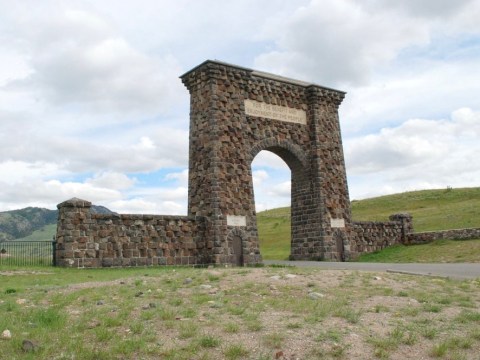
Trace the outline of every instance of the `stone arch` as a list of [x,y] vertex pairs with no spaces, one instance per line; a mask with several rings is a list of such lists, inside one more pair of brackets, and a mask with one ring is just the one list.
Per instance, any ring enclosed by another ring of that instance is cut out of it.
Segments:
[[307,157],[301,147],[289,141],[285,140],[280,140],[276,138],[269,138],[257,142],[252,148],[250,152],[250,161],[251,163],[258,153],[264,150],[272,151],[286,162],[290,169],[297,167],[299,162],[305,169],[307,166]]
[[[311,190],[310,175],[307,156],[301,147],[286,140],[281,140],[273,138],[269,138],[259,142],[252,147],[250,165],[259,152],[264,150],[272,152],[281,158],[289,167],[291,176],[291,225],[290,234],[291,241],[290,246],[292,254],[298,252],[302,251],[303,241],[303,237],[297,235],[302,233],[305,225],[303,214],[308,211],[305,207],[305,194],[310,194]],[[252,195],[252,208],[255,208],[255,199]]]
[[320,259],[337,260],[341,258],[336,238],[341,237],[343,243],[348,247],[351,229],[350,206],[337,109],[345,96],[343,92],[215,61],[207,61],[180,77],[191,94],[188,211],[190,216],[203,216],[206,220],[206,238],[213,246],[209,249],[214,263],[233,263],[232,236],[241,237],[244,264],[261,263],[258,241],[251,166],[252,159],[262,150],[269,150],[280,156],[290,168],[292,173],[292,238],[291,259],[316,260]]

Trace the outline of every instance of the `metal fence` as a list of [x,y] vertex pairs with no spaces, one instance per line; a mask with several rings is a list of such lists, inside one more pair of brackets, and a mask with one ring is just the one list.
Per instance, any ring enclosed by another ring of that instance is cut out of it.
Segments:
[[5,241],[0,243],[0,265],[25,266],[56,266],[55,255],[55,249],[56,241]]

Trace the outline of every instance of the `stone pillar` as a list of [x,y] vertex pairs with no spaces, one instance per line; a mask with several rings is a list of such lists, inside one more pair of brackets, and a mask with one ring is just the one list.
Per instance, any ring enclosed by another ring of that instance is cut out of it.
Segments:
[[73,198],[57,205],[59,211],[58,215],[56,239],[56,257],[58,266],[71,267],[83,267],[84,263],[86,248],[85,244],[89,241],[89,225],[91,221],[91,216],[90,209],[92,204],[88,201],[76,198]]
[[213,243],[213,250],[208,261],[219,264],[232,264],[236,261],[233,247],[228,240],[230,232],[238,227],[246,233],[242,244],[246,261],[252,263],[261,262],[257,242],[250,240],[252,236],[257,240],[255,220],[252,216],[250,204],[249,164],[243,152],[242,135],[242,123],[243,113],[239,112],[244,100],[239,95],[239,87],[235,82],[247,76],[247,71],[237,68],[230,68],[214,62],[206,62],[181,77],[191,96],[190,107],[190,139],[189,162],[188,214],[192,216],[202,216],[206,218],[206,238]]
[[396,213],[398,214],[394,214],[389,217],[390,221],[395,221],[400,223],[401,225],[401,234],[400,243],[404,244],[408,244],[408,235],[414,233],[413,222],[413,218],[410,214],[406,213]]
[[350,240],[352,228],[350,204],[343,151],[340,126],[338,115],[338,109],[344,97],[345,93],[317,86],[312,85],[307,87],[307,94],[309,113],[311,144],[310,152],[311,162],[311,178],[313,202],[315,206],[314,215],[316,220],[312,219],[311,223],[316,225],[312,235],[315,245],[316,253],[323,259],[333,261],[342,261],[350,259]]

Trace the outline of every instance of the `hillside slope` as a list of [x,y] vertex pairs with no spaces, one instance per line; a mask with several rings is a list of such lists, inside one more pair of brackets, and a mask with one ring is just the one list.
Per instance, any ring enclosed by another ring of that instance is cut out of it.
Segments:
[[[443,230],[447,229],[473,227],[480,227],[480,188],[465,188],[459,189],[424,190],[397,194],[362,200],[352,200],[352,216],[354,221],[387,221],[389,215],[399,212],[407,212],[413,215],[415,231]],[[0,212],[0,241],[24,238],[50,240],[55,231],[55,226],[57,218],[57,211],[37,208],[27,208],[19,210]],[[284,207],[257,213],[257,217],[260,240],[260,246],[262,254],[265,259],[282,259],[287,258],[290,252],[290,207]],[[96,212],[110,213],[109,209],[99,206],[95,206],[91,209]]]
[[33,207],[29,207],[23,209],[10,211],[0,212],[0,241],[11,240],[24,237],[32,234],[35,230],[40,229],[47,225],[56,223],[57,219],[57,211]]
[[[29,207],[24,209],[0,212],[0,241],[13,240],[18,240],[18,239],[31,241],[42,240],[50,240],[55,233],[58,214],[58,210],[51,210],[43,208]],[[93,213],[106,214],[115,213],[105,207],[98,205],[92,205],[90,211]]]
[[455,189],[449,188],[438,190],[426,190],[402,193],[357,201],[352,201],[352,216],[354,221],[361,221],[366,220],[375,221],[387,221],[389,215],[400,212],[409,212],[413,217],[414,228],[416,232],[454,229],[459,228],[480,227],[480,188],[463,188]]
[[[414,191],[362,200],[352,201],[352,217],[354,221],[387,221],[390,214],[402,212],[409,212],[413,217],[414,230],[418,232],[474,227],[480,227],[480,188],[466,188],[452,189]],[[264,259],[286,259],[290,252],[290,207],[285,207],[257,213],[257,218],[260,241],[260,249]]]

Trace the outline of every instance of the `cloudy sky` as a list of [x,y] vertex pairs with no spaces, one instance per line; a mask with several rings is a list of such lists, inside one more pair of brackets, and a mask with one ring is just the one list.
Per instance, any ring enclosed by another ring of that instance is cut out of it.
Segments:
[[[177,77],[207,59],[214,59],[299,79],[342,90],[348,93],[340,109],[341,124],[351,200],[418,189],[480,186],[480,0],[239,0],[235,1],[207,0],[136,0],[64,0],[0,0],[0,211],[32,206],[51,208],[70,197],[79,197],[124,213],[186,214],[188,149],[189,95]],[[283,162],[268,152],[262,152],[253,163],[257,210],[289,204],[290,172]]]

